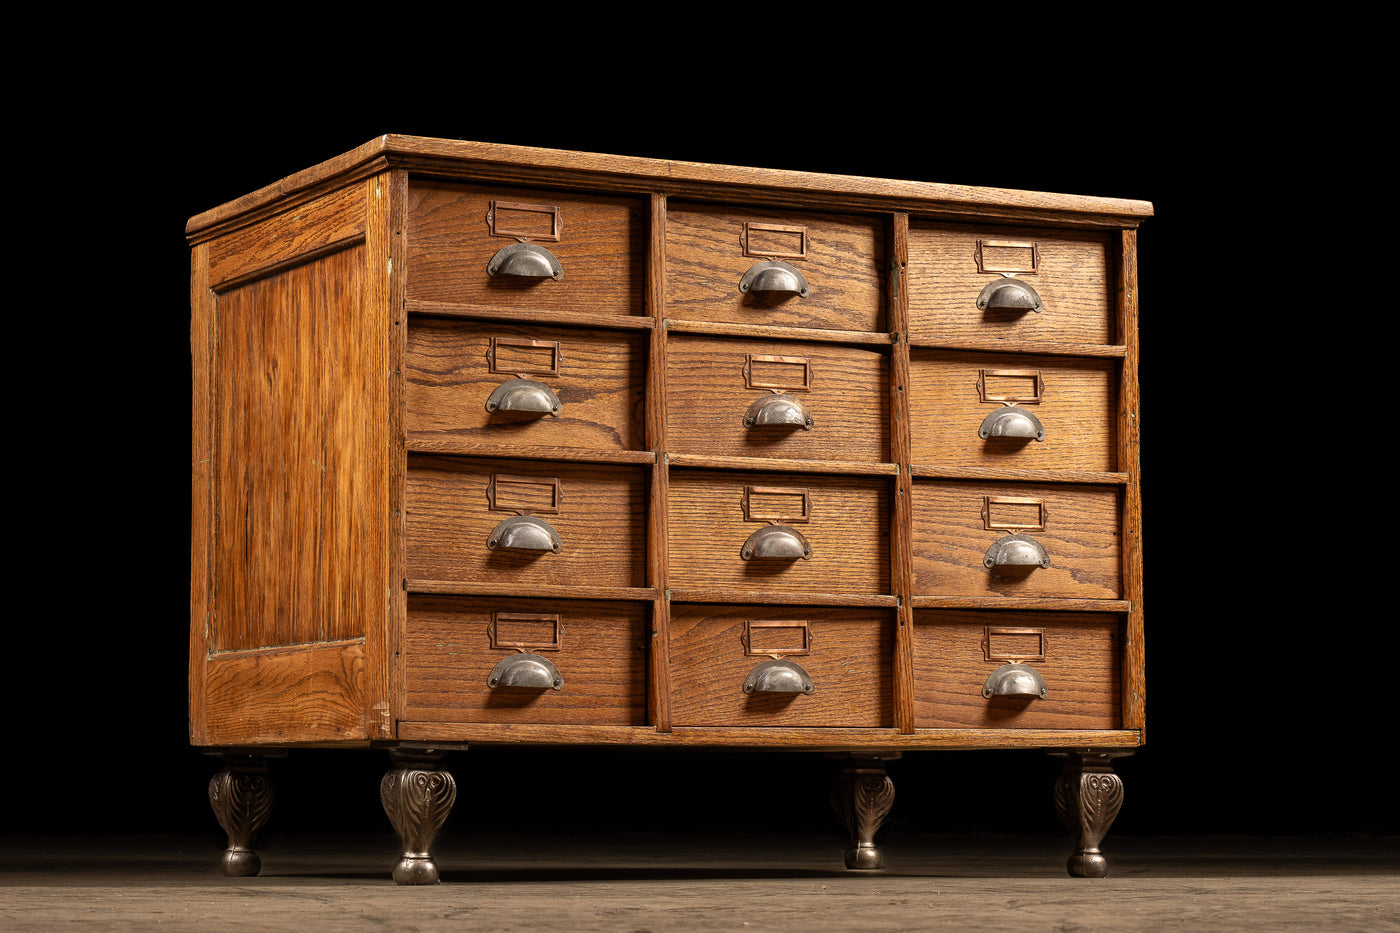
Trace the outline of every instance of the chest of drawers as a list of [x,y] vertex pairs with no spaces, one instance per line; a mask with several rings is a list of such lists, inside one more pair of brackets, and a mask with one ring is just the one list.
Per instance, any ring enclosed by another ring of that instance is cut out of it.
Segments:
[[1070,874],[1103,875],[1099,844],[1123,797],[1110,761],[1144,742],[1143,628],[1138,460],[1136,226],[1152,212],[1143,202],[701,165],[388,135],[190,221],[193,399],[190,741],[228,757],[209,794],[229,838],[225,872],[257,873],[251,841],[271,805],[264,756],[300,746],[384,747],[392,757],[380,797],[405,846],[393,876],[403,884],[437,880],[430,847],[457,794],[443,756],[490,743],[813,749],[846,757],[835,799],[851,831],[848,868],[881,867],[874,835],[894,796],[882,762],[922,749],[1042,748],[1066,758],[1054,799],[1076,839]]

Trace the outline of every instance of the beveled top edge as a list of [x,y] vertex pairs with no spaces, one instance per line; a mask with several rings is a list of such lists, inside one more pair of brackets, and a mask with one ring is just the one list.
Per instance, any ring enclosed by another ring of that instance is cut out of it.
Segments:
[[685,196],[719,188],[731,196],[747,190],[789,195],[807,194],[835,199],[844,204],[878,209],[953,214],[962,210],[974,215],[1034,219],[1040,215],[1069,214],[1083,222],[1112,227],[1133,227],[1153,214],[1152,204],[1146,201],[737,166],[550,149],[483,142],[385,134],[343,154],[303,170],[191,218],[185,228],[188,237],[316,185],[354,172],[379,159],[387,166],[467,176],[474,169],[524,169],[534,183],[586,181],[631,191],[653,189]]

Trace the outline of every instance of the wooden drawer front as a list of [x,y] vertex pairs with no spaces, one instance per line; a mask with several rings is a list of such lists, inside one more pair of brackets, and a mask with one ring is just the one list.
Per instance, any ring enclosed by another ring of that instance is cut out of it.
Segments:
[[[672,586],[778,592],[881,594],[888,592],[888,485],[884,480],[799,474],[725,473],[672,470],[668,506],[670,582]],[[777,525],[798,532],[810,546],[810,558],[743,558],[741,551],[756,532]]]
[[[601,466],[546,462],[410,457],[407,484],[407,561],[409,578],[456,581],[636,587],[645,585],[647,478],[643,469],[613,465]],[[519,517],[524,511],[555,529],[561,542],[558,552],[487,547],[487,541],[502,522]]]
[[[914,700],[916,728],[1114,729],[1121,728],[1119,664],[1121,619],[1114,614],[920,610],[915,612],[914,645]],[[989,677],[1006,664],[1022,664],[1034,669],[1044,681],[1045,697],[1013,696],[983,696]]]
[[[555,602],[539,600],[477,599],[410,595],[404,656],[405,718],[418,721],[547,723],[552,724],[644,725],[646,721],[646,656],[647,610],[642,604],[586,601]],[[545,659],[557,669],[563,685],[558,689],[490,687],[487,681],[496,665],[523,652]]]
[[[407,297],[413,299],[528,310],[533,312],[582,311],[628,314],[643,314],[647,212],[644,201],[530,189],[482,188],[450,183],[413,180],[409,186],[407,230]],[[521,241],[521,237],[553,254],[563,268],[561,278],[527,279],[488,274],[488,265],[499,250]]]
[[[405,423],[411,445],[498,443],[601,449],[644,449],[643,401],[647,356],[647,337],[616,332],[543,328],[425,318],[413,320],[406,346]],[[548,388],[560,404],[558,413],[487,408],[493,392],[506,383],[523,378]]]
[[[668,341],[666,397],[669,447],[674,452],[739,456],[884,462],[888,457],[888,358],[880,352],[830,345],[722,339],[675,334]],[[810,427],[789,423],[761,424],[780,408],[810,417]],[[768,412],[756,412],[752,406],[770,400]],[[760,423],[746,424],[752,410]]]
[[[982,340],[1016,339],[1081,344],[1116,344],[1109,243],[1106,235],[1028,229],[911,224],[909,235],[909,310],[911,339],[956,338]],[[1040,311],[979,310],[977,300],[987,285],[1006,281],[1007,276],[1001,270],[1017,270],[1012,278],[1031,287],[1043,303]]]
[[[672,203],[667,215],[666,244],[666,318],[856,331],[884,330],[882,291],[885,250],[883,222],[877,218],[691,206]],[[806,297],[777,293],[742,292],[739,286],[745,274],[759,262],[782,261],[799,271],[809,290]]]
[[[1117,469],[1116,428],[1118,364],[1113,360],[945,352],[914,348],[911,353],[910,389],[912,456],[916,464],[971,468],[998,467],[1112,472]],[[979,430],[988,416],[1008,408],[1008,402],[1034,418],[1044,430],[1044,440],[1007,436],[979,437]]]
[[[672,605],[670,618],[671,704],[673,724],[683,726],[892,727],[892,613],[880,610],[766,606]],[[743,692],[744,683],[756,667],[775,658],[798,665],[812,679],[812,693]]]
[[[913,491],[913,529],[915,593],[919,595],[1120,598],[1122,591],[1119,544],[1120,500],[1118,487],[1035,484],[985,484],[915,480]],[[1048,555],[1050,565],[989,568],[983,563],[989,548],[1002,537],[1022,533],[1040,543]],[[1044,518],[1043,528],[1017,526],[1034,525],[1041,514]],[[990,507],[990,522],[983,514]]]

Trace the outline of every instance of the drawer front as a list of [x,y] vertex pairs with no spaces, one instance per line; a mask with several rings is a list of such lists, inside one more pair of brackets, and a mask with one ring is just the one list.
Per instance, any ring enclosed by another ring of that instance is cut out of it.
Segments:
[[[884,594],[888,592],[888,484],[881,480],[796,474],[723,474],[704,471],[671,471],[668,507],[670,582],[672,586],[794,593]],[[805,545],[809,557],[796,556]]]
[[[645,585],[647,480],[643,469],[548,462],[410,457],[407,481],[407,561],[409,578],[473,582],[637,587]],[[557,539],[558,551],[547,547]]]
[[[1118,364],[1111,360],[945,352],[914,348],[911,352],[910,387],[910,422],[914,463],[947,467],[1075,470],[1112,472],[1117,469],[1116,427]],[[1038,435],[1023,436],[1039,428]]]
[[666,402],[669,446],[674,452],[739,456],[883,462],[888,458],[888,359],[883,353],[853,348],[804,343],[781,343],[700,337],[676,333],[668,339]]
[[[879,610],[799,607],[690,605],[672,603],[670,615],[671,710],[673,723],[678,726],[892,727],[892,666],[893,642],[891,613]],[[810,681],[811,692],[790,692],[805,674]]]
[[644,449],[643,402],[647,355],[647,337],[613,332],[546,328],[425,318],[414,320],[408,334],[405,358],[405,423],[411,444],[503,443],[597,449]]
[[[645,201],[530,189],[476,187],[450,183],[412,180],[409,186],[407,230],[407,297],[413,299],[543,312],[567,310],[642,315],[647,234]],[[548,252],[560,265],[558,278],[509,275],[509,262],[494,274],[488,268],[501,250],[523,242]]]
[[[1119,542],[1120,498],[1118,487],[1047,484],[988,484],[915,480],[913,491],[914,594],[918,595],[1121,598],[1122,590]],[[988,568],[989,549],[1010,536],[1034,540],[1029,547],[1004,547],[989,556],[1000,562]],[[1013,562],[1033,552],[1038,544],[1050,565]]]
[[[1115,614],[921,610],[914,613],[914,703],[917,728],[1121,729],[1120,701],[1121,618]],[[1034,691],[1043,684],[1044,696]]]
[[[1083,344],[1116,344],[1108,236],[1032,229],[911,224],[909,235],[909,310],[911,339],[1023,340]],[[1028,287],[1040,304],[1040,311],[1008,306],[1027,296],[1022,287]],[[990,286],[1005,286],[995,294],[983,292]],[[979,295],[988,300],[986,308],[979,308]]]
[[[644,726],[646,722],[646,658],[647,608],[635,603],[464,598],[410,595],[404,657],[405,719],[433,722],[489,722]],[[558,689],[532,682],[530,673],[552,667],[560,682]]]
[[[673,203],[668,210],[666,236],[666,318],[855,331],[884,330],[882,290],[885,250],[883,222],[873,217],[719,208]],[[795,281],[794,272],[806,287],[806,294],[762,290],[764,280]],[[761,263],[783,263],[765,275]]]

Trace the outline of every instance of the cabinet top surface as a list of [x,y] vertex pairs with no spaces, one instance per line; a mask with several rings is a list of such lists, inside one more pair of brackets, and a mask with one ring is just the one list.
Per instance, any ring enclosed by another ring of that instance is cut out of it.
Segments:
[[1153,214],[1152,203],[1144,201],[700,163],[385,134],[353,150],[306,169],[189,219],[185,232],[192,241],[205,239],[246,216],[261,214],[279,205],[388,168],[403,168],[417,175],[606,190],[722,200],[738,199],[794,206],[907,212],[936,218],[1041,222],[1110,228],[1134,227]]

